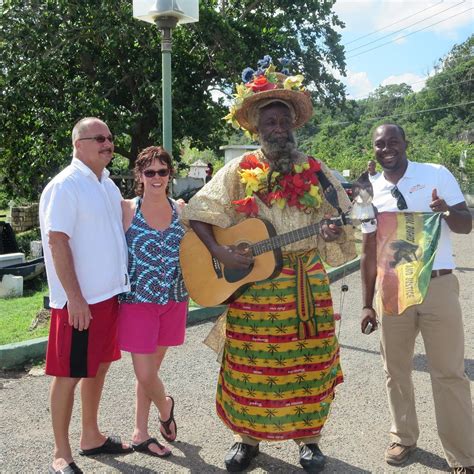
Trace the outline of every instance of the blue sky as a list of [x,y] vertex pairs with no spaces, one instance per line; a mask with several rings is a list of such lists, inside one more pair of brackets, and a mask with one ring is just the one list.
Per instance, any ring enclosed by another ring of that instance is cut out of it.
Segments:
[[[464,42],[473,32],[474,20],[474,0],[338,0],[334,6],[334,10],[346,25],[340,32],[346,48],[346,77],[341,77],[342,82],[346,85],[349,96],[356,99],[365,97],[380,85],[384,85],[404,82],[410,84],[416,92],[422,88],[428,75],[433,73],[433,67],[439,59],[449,52],[454,45]],[[389,43],[365,53],[362,52],[388,42]],[[359,37],[371,34],[363,39]],[[424,28],[420,33],[415,31]]]

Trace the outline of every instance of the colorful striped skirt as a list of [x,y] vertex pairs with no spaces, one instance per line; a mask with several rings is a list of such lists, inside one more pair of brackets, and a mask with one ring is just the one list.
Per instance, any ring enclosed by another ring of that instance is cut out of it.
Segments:
[[229,306],[226,327],[226,343],[218,383],[216,402],[218,415],[229,428],[237,433],[264,440],[283,440],[319,436],[327,418],[336,386],[343,381],[339,360],[339,347],[335,332],[335,324],[328,277],[317,251],[305,253],[285,253],[282,271],[278,277],[253,284],[236,300]]

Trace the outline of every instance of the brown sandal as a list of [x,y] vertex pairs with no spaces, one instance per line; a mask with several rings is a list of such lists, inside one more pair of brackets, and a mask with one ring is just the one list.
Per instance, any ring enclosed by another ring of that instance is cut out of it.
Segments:
[[[174,401],[173,397],[169,396],[167,397],[171,399],[172,403],[169,419],[165,421],[159,419],[160,425],[160,432],[165,440],[171,443],[175,441],[177,436],[177,427],[176,422],[174,418]],[[174,423],[175,432],[173,437],[173,433],[170,428],[172,423]]]

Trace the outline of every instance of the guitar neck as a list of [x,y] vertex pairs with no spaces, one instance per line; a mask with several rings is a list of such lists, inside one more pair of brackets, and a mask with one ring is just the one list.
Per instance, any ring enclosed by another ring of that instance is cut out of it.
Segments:
[[[307,238],[320,233],[322,223],[316,223],[305,227],[266,239],[251,245],[250,248],[254,256],[256,256]],[[349,219],[339,217],[328,219],[323,223],[334,224],[340,227],[346,223],[349,223]]]

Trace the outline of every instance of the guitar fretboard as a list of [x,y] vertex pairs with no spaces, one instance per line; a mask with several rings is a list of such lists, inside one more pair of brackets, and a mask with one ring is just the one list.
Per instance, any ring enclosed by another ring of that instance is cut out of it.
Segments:
[[[320,232],[321,225],[319,222],[305,227],[279,235],[261,241],[251,245],[249,245],[253,255],[257,256],[267,252],[307,238]],[[345,224],[340,217],[326,220],[328,224],[334,224],[338,226],[341,226]],[[347,222],[349,219],[345,218]]]

